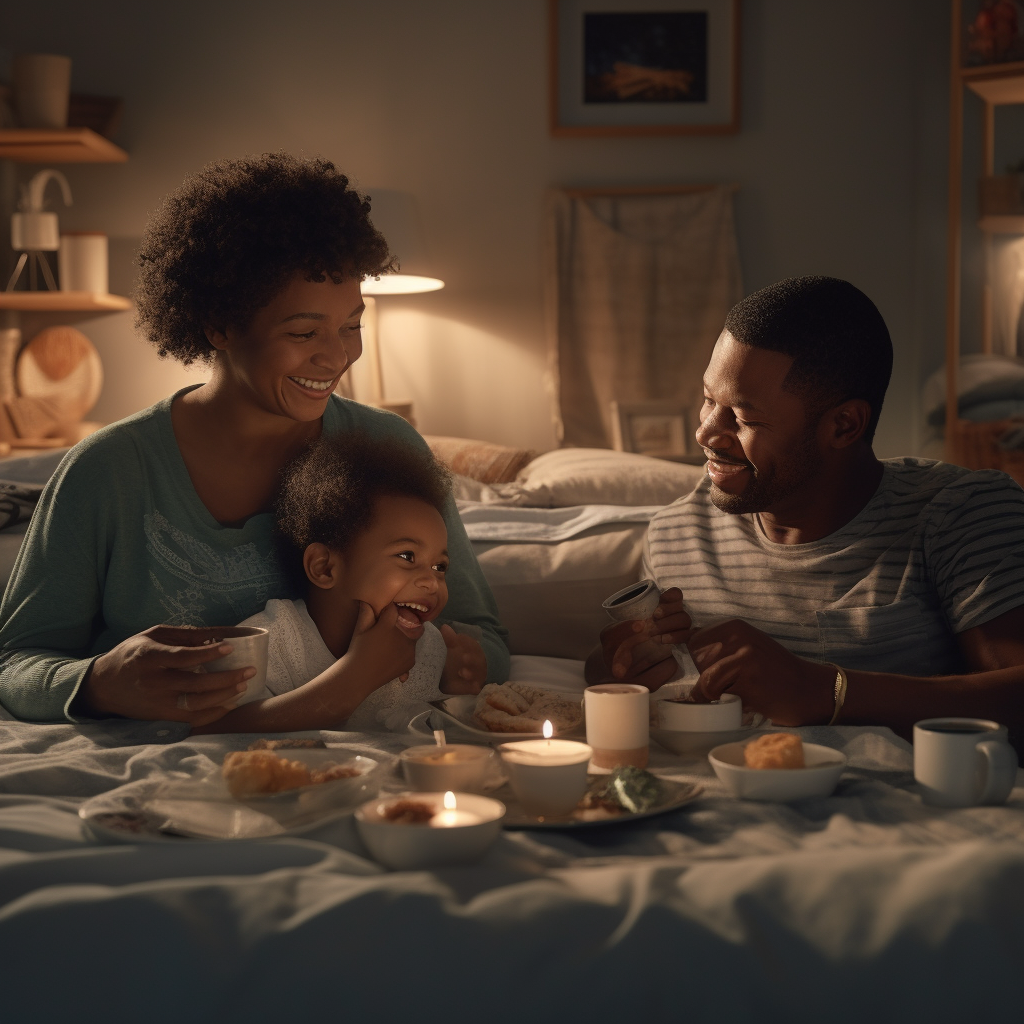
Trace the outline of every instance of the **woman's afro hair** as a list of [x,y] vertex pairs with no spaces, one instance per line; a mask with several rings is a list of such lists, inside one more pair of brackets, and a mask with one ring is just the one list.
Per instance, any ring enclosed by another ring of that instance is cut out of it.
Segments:
[[321,543],[343,552],[373,523],[378,500],[383,496],[406,496],[420,499],[444,514],[451,487],[451,475],[425,445],[415,445],[391,436],[375,436],[359,431],[337,435],[323,435],[285,467],[276,508],[277,529],[286,549],[300,556],[311,543]]
[[171,355],[184,364],[211,360],[214,350],[206,336],[205,329],[246,328],[255,314],[297,273],[312,281],[360,279],[393,271],[398,266],[383,237],[371,224],[369,199],[350,187],[348,178],[325,159],[304,160],[282,153],[210,164],[169,195],[146,229],[138,256],[139,274],[136,289],[136,328],[158,347],[159,355]]

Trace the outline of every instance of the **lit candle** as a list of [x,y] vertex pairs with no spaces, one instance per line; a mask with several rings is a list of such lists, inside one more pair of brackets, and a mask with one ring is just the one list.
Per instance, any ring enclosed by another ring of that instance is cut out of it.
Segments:
[[567,814],[573,810],[586,789],[588,764],[592,753],[591,746],[575,741],[546,739],[511,742],[501,745],[500,752],[508,771],[511,785],[524,808],[530,813],[540,816],[555,816]]
[[553,726],[550,720],[545,720],[543,724],[542,731],[544,737],[548,742],[549,749],[551,745],[550,741],[553,735]]
[[430,826],[439,828],[464,826],[481,823],[482,819],[479,815],[458,809],[454,792],[446,791],[443,799],[445,810],[437,813],[430,821]]

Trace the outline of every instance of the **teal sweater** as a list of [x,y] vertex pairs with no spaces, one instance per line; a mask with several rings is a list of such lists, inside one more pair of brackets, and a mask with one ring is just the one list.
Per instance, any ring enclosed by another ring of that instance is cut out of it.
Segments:
[[[0,607],[0,702],[13,715],[31,721],[75,721],[70,706],[95,656],[153,625],[230,625],[262,610],[270,598],[294,597],[275,555],[271,514],[256,514],[238,528],[218,524],[196,494],[173,433],[170,412],[173,397],[98,432],[69,451],[42,493]],[[449,599],[442,620],[481,626],[490,682],[506,680],[510,656],[493,598],[474,556],[453,501],[445,512],[450,560],[448,577]],[[324,414],[324,432],[334,434],[355,430],[397,436],[417,446],[425,442],[407,422],[394,415],[333,396]]]

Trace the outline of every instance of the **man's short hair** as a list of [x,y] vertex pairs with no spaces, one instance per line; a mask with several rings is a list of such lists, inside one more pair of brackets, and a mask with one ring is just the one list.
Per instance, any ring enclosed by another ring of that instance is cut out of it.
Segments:
[[793,363],[782,386],[806,400],[811,416],[820,416],[824,411],[850,399],[862,399],[871,406],[871,418],[863,439],[870,445],[873,438],[892,371],[893,353],[889,331],[876,306],[863,292],[844,280],[820,276],[787,279],[755,292],[733,307],[726,318],[725,328],[737,341],[749,346],[779,352],[792,357]]
[[321,543],[339,551],[347,550],[372,523],[381,496],[415,497],[434,507],[443,517],[451,486],[450,474],[425,445],[420,447],[390,436],[373,436],[359,431],[331,436],[323,435],[285,467],[276,507],[276,524],[288,570],[301,573],[302,554],[310,543]]

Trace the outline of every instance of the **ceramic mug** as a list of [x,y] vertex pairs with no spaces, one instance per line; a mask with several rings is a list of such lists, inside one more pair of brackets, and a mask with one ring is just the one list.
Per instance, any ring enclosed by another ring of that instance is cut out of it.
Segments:
[[194,630],[194,636],[187,641],[192,646],[204,646],[224,642],[229,643],[233,649],[230,653],[199,666],[195,672],[218,672],[253,667],[257,673],[246,682],[246,690],[235,703],[240,704],[256,699],[266,686],[269,648],[269,632],[266,628],[246,626],[228,627],[205,627]]
[[[653,580],[645,579],[622,589],[612,594],[602,603],[602,607],[614,621],[644,620],[651,619],[660,602],[661,590]],[[666,647],[659,641],[645,640],[632,650],[639,658],[646,654],[653,654],[659,657],[663,656]]]
[[593,765],[604,768],[612,768],[622,765],[632,765],[639,768],[647,767],[649,754],[650,693],[643,685],[628,683],[606,683],[585,688],[583,701],[586,726],[587,743],[593,748]]
[[1017,753],[1007,740],[1007,729],[994,721],[969,718],[934,718],[914,724],[914,775],[921,788],[924,801],[934,806],[959,807],[1004,803],[1015,785],[1017,766]]

